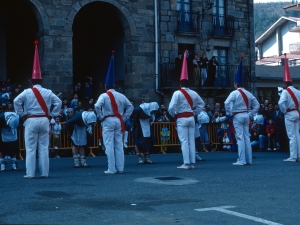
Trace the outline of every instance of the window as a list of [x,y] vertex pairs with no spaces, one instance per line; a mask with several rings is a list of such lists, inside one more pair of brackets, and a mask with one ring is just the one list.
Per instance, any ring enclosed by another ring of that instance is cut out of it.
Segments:
[[215,83],[215,86],[220,87],[228,87],[226,86],[230,85],[229,76],[229,68],[227,63],[228,53],[228,49],[224,48],[215,48],[213,52],[213,56],[215,56],[219,65],[218,67],[217,65],[217,71],[216,75],[217,75]]
[[177,0],[177,10],[180,11],[191,11],[191,0]]
[[225,28],[226,24],[225,17],[225,6],[224,1],[226,0],[214,0],[213,11],[213,18],[214,32],[217,34],[224,34],[226,30]]

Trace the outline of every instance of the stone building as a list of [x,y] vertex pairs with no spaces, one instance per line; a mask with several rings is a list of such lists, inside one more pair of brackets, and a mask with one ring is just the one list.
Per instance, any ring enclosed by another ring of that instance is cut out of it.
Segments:
[[222,101],[233,88],[232,82],[239,62],[240,54],[244,56],[244,66],[246,86],[254,91],[254,86],[251,80],[254,75],[254,67],[253,0],[247,0],[77,0],[10,0],[0,2],[0,79],[10,78],[14,83],[22,82],[26,87],[26,81],[31,75],[34,48],[33,43],[35,39],[39,39],[39,49],[44,85],[57,93],[61,92],[67,96],[71,95],[75,82],[86,82],[86,76],[92,77],[95,94],[100,84],[104,82],[111,53],[115,49],[115,73],[118,86],[123,87],[125,94],[130,98],[134,98],[137,102],[141,99],[148,101],[168,102],[173,92],[179,85],[174,74],[174,61],[178,53],[188,49],[192,55],[206,53],[209,59],[213,56],[217,57],[219,64],[217,71],[218,76],[213,87],[194,87],[207,101],[218,100]]

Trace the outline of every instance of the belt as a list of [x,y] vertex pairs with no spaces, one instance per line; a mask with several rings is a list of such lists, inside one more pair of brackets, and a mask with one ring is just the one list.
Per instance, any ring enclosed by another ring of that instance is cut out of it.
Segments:
[[238,114],[245,113],[249,111],[242,111],[240,112],[236,112],[232,113],[233,115],[234,116]]
[[194,115],[194,113],[192,112],[182,112],[184,113],[180,113],[175,116],[175,118],[176,120],[180,118],[184,118],[193,117]]
[[27,118],[42,118],[40,117],[52,118],[45,115],[27,115]]
[[106,118],[111,117],[115,117],[115,115],[107,115],[106,117],[105,115],[101,121],[102,123]]
[[286,112],[297,111],[299,110],[297,109],[287,109]]

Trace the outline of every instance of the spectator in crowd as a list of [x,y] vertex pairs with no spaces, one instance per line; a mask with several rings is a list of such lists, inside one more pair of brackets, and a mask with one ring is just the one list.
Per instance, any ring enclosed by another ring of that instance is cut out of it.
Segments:
[[68,100],[65,96],[62,101],[62,105],[61,108],[65,110],[65,109],[69,108],[69,105]]
[[180,52],[177,57],[175,59],[175,79],[174,79],[175,81],[179,80],[182,67],[182,55]]
[[201,58],[200,59],[200,68],[201,72],[200,70],[201,76],[201,86],[203,86],[207,78],[207,66],[209,62],[207,58],[205,53],[203,53]]
[[84,108],[86,109],[84,110],[90,111],[94,111],[94,101],[92,97],[88,102]]
[[274,124],[273,125],[273,121],[271,117],[269,120],[269,123],[266,128],[266,132],[268,139],[268,151],[269,151],[273,150],[271,148],[272,146],[274,151],[278,150],[276,148],[276,143],[275,138],[276,128]]
[[60,117],[58,115],[55,119],[54,123],[52,123],[52,132],[53,138],[54,148],[55,149],[51,150],[51,156],[53,157],[60,158],[59,154],[58,149],[60,146],[60,135],[62,128],[60,121]]
[[156,120],[159,122],[170,122],[170,117],[169,119],[167,109],[162,109],[162,116],[161,116]]
[[231,146],[229,137],[228,136],[227,132],[225,132],[222,140],[223,148],[223,150],[231,150]]
[[21,93],[19,87],[17,86],[12,93],[12,100],[14,100],[16,96],[17,96]]
[[283,120],[284,116],[282,112],[281,112],[279,108],[278,103],[275,103],[274,106],[274,110],[271,116],[272,119],[276,128],[275,137],[276,145],[276,149],[279,150],[281,145],[282,145],[283,135],[286,131],[285,130]]
[[66,109],[65,110],[65,118],[66,122],[73,116],[74,112],[73,108],[68,108]]
[[85,83],[84,92],[84,102],[86,103],[92,98],[93,98],[92,88],[89,84],[88,82]]
[[254,117],[253,124],[251,130],[251,145],[252,149],[259,148],[258,152],[259,151],[264,151],[267,144],[266,130],[264,126],[264,119],[262,115],[257,115]]
[[195,54],[193,61],[193,70],[194,84],[196,87],[199,83],[200,77],[200,69],[199,64],[200,66],[200,60],[198,54]]
[[82,101],[80,100],[78,100],[78,104],[75,108],[74,106],[74,112],[77,112],[85,110],[84,109],[84,107],[82,105]]
[[216,68],[218,65],[218,63],[215,56],[214,56],[209,60],[208,67],[208,76],[206,82],[206,86],[211,87],[215,86],[214,85],[215,79],[217,75],[216,72]]
[[71,108],[76,108],[74,107],[78,106],[78,94],[74,94],[73,97],[74,97],[71,102],[70,105]]
[[209,118],[211,119],[211,118],[213,114],[211,110],[211,108],[210,104],[207,103],[205,107],[205,110]]

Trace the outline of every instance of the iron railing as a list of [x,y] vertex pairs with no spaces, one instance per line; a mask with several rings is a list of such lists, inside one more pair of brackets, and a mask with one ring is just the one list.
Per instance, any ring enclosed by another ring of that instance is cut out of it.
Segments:
[[199,32],[200,28],[199,23],[200,25],[200,16],[199,12],[190,11],[186,11],[180,10],[181,11],[177,11],[177,32],[180,33]]
[[[165,89],[179,87],[179,85],[180,71],[177,71],[174,63],[163,63],[161,64],[160,65],[160,69],[159,84],[161,89]],[[234,85],[233,85],[236,72],[237,72],[238,65],[221,65],[217,66],[216,74],[216,78],[213,87],[226,88],[234,88]],[[247,88],[251,88],[251,70],[249,66],[243,66],[244,87]],[[191,73],[189,76],[191,81],[193,76]]]
[[212,36],[225,37],[233,37],[234,33],[234,18],[235,17],[231,16],[219,14],[213,14],[212,17]]

